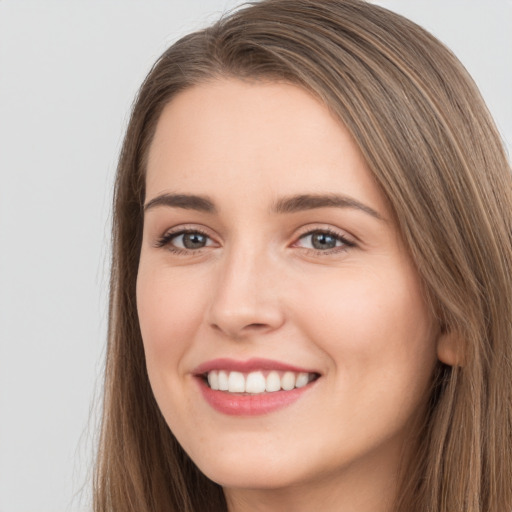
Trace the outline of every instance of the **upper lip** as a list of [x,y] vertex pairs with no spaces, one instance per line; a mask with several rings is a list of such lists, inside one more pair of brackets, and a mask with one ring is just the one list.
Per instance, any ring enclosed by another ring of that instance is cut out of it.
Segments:
[[197,375],[202,375],[214,370],[218,370],[237,371],[243,373],[248,373],[254,371],[263,370],[290,371],[298,373],[320,373],[313,370],[302,368],[278,361],[261,358],[253,358],[241,361],[228,358],[218,358],[203,363],[194,369],[193,373]]

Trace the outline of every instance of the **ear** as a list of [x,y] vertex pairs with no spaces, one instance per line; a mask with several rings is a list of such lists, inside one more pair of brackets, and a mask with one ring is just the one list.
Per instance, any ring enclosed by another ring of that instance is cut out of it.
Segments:
[[464,366],[464,350],[462,338],[455,332],[441,332],[437,341],[437,358],[443,363],[450,366]]

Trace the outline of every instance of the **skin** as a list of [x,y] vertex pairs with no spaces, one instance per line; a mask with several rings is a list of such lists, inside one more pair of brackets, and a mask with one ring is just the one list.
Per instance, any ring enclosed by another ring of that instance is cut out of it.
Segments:
[[[146,210],[137,288],[137,303],[149,377],[157,401],[171,430],[190,457],[207,476],[224,487],[230,512],[287,510],[312,511],[321,502],[323,512],[390,512],[400,461],[407,450],[411,422],[423,408],[442,339],[429,314],[419,277],[402,243],[388,205],[351,136],[323,105],[301,88],[287,84],[220,79],[185,90],[165,107],[158,124],[148,159],[146,205],[163,194],[191,194],[209,197],[217,212],[154,204]],[[248,417],[228,416],[213,409],[202,397],[192,370],[202,363],[223,356],[241,361],[260,356],[316,371],[321,377],[293,404],[265,415]],[[277,200],[297,194],[340,194],[371,208],[377,216],[355,207],[324,207],[281,213],[271,211]],[[161,237],[184,228],[206,233],[204,248],[183,249],[183,237],[176,236],[160,248]],[[314,249],[310,232],[327,230],[335,233],[335,249]]]

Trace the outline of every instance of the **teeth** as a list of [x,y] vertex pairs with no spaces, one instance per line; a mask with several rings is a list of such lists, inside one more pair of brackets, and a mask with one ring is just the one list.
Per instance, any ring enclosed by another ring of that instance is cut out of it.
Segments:
[[290,390],[294,388],[295,386],[296,378],[294,373],[290,372],[286,372],[283,376],[281,380],[281,387],[285,390]]
[[274,371],[271,371],[268,375],[266,381],[266,391],[268,392],[272,392],[279,391],[281,388],[281,383],[280,378],[278,372]]
[[219,390],[219,376],[217,372],[209,372],[208,377],[208,383],[211,389],[215,390]]
[[227,372],[223,371],[219,371],[218,374],[218,381],[219,387],[218,389],[222,391],[228,391],[228,376]]
[[245,392],[245,379],[243,374],[239,372],[232,371],[229,375],[228,382],[228,391],[232,393],[237,393],[235,392],[241,393]]
[[252,372],[247,375],[245,386],[245,392],[250,393],[263,393],[266,388],[266,380],[261,372]]
[[207,378],[209,386],[214,390],[227,391],[231,393],[241,393],[260,394],[266,392],[274,392],[282,390],[288,391],[297,388],[303,387],[309,383],[314,378],[313,374],[303,373],[296,373],[289,371],[282,373],[275,371],[270,371],[266,377],[261,371],[256,371],[245,374],[234,371],[229,372],[224,370],[216,371],[215,370],[208,373]]
[[299,373],[296,380],[295,386],[298,388],[302,387],[308,384],[309,382],[309,375],[306,373]]

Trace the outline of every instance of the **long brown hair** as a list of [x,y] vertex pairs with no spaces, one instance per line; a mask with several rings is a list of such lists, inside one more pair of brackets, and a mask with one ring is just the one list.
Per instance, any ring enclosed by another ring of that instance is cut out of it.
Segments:
[[460,341],[463,362],[453,369],[439,364],[434,377],[429,410],[418,433],[416,457],[406,465],[395,509],[401,512],[512,512],[512,176],[498,132],[473,81],[453,54],[423,29],[400,16],[360,0],[264,0],[231,13],[209,28],[183,37],[163,54],[144,81],[134,106],[120,158],[114,198],[113,253],[103,421],[95,477],[94,512],[198,512],[227,510],[222,489],[201,474],[179,445],[160,414],[148,382],[135,302],[135,287],[142,233],[146,156],[163,106],[182,90],[218,77],[285,81],[302,86],[324,102],[353,135],[394,212],[399,229],[427,290],[429,303],[441,329],[453,333]]

